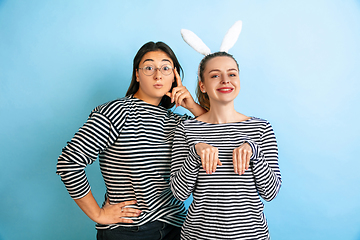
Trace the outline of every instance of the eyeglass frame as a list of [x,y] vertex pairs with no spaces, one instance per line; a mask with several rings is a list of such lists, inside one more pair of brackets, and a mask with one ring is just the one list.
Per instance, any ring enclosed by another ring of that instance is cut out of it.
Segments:
[[[155,75],[154,74],[158,69],[163,75],[167,76],[171,75],[171,74],[175,68],[172,67],[168,64],[164,64],[162,65],[158,68],[157,68],[153,65],[147,65],[141,68],[138,68],[139,71],[141,69],[144,74],[144,75],[149,76]],[[145,68],[150,66],[152,66],[154,69],[153,73],[149,75],[145,74],[144,69]],[[172,71],[168,74],[163,73],[161,69],[163,69],[161,68],[165,66],[169,66],[169,67]]]

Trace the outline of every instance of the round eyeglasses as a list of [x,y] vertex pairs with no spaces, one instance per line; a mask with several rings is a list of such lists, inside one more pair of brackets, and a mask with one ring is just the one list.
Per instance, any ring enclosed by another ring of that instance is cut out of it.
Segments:
[[159,68],[154,67],[156,66],[151,65],[147,65],[142,68],[138,68],[142,70],[145,75],[150,76],[154,74],[157,69],[159,69],[162,74],[165,75],[169,75],[173,72],[173,68],[169,65],[165,64],[166,65],[163,65]]

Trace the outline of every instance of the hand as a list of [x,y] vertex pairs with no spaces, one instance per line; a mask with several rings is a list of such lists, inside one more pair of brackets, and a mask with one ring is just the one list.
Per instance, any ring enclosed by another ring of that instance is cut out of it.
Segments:
[[180,76],[175,68],[174,71],[173,69],[176,79],[177,85],[178,86],[173,88],[172,92],[169,92],[165,94],[171,98],[171,102],[175,102],[176,103],[176,107],[181,106],[189,110],[194,108],[194,107],[196,104],[190,93],[185,86],[182,85],[182,82]]
[[252,150],[249,144],[247,143],[245,143],[240,146],[234,149],[233,152],[233,160],[234,172],[237,174],[241,175],[245,173],[245,170],[248,170],[250,162],[250,158],[252,154]]
[[200,156],[202,164],[203,169],[205,170],[207,174],[210,174],[216,171],[217,165],[222,166],[222,164],[218,157],[218,150],[217,148],[205,143],[198,143],[195,145],[195,149],[198,155]]
[[104,224],[126,223],[133,223],[133,220],[129,219],[125,219],[128,217],[137,217],[141,214],[141,210],[130,208],[124,207],[129,205],[133,205],[137,203],[138,202],[134,200],[132,201],[127,201],[116,204],[110,204],[109,200],[108,198],[104,206],[100,209],[100,213],[98,218],[96,221],[97,223]]

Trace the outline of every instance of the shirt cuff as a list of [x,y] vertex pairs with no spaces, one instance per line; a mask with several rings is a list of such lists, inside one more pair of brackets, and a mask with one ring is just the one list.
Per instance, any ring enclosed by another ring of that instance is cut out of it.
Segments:
[[256,159],[258,155],[258,145],[254,142],[251,140],[245,140],[244,143],[248,143],[250,146],[252,150],[252,154],[250,158],[252,160]]

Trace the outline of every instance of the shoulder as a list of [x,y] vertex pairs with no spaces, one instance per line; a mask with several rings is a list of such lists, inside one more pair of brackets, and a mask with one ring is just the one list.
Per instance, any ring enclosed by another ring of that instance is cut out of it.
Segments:
[[197,120],[198,119],[193,118],[185,120],[180,124],[183,130],[187,132],[205,132],[212,128],[212,125],[210,124],[205,123]]
[[254,123],[262,124],[266,124],[270,123],[265,119],[256,117],[252,117],[247,121]]
[[265,119],[254,117],[252,117],[249,121],[248,119],[249,125],[250,126],[255,130],[256,129],[263,134],[269,133],[273,133],[273,128],[269,121]]
[[93,109],[91,113],[98,113],[106,116],[107,115],[108,115],[117,111],[119,111],[127,109],[131,104],[131,99],[127,98],[128,97],[124,97],[122,98],[121,98],[107,102],[98,106]]
[[181,123],[190,119],[193,119],[193,117],[186,114],[181,114],[172,112],[171,110],[167,110],[167,113],[168,117],[173,119],[180,123]]
[[119,99],[113,100],[100,105],[93,109],[93,110],[90,114],[89,118],[104,118],[111,122],[114,126],[121,127],[125,120],[126,120],[129,113],[132,107],[132,102],[130,98],[125,97]]

